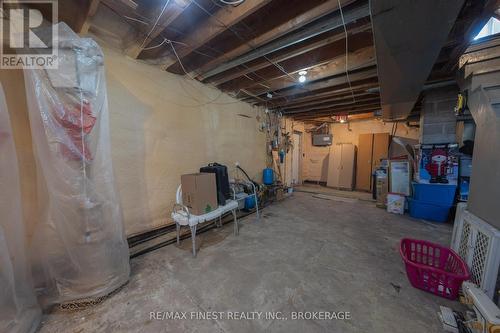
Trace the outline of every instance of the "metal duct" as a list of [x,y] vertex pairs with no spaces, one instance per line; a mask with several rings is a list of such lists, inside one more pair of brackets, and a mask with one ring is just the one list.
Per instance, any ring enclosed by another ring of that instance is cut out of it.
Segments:
[[500,207],[497,202],[500,195],[500,166],[500,45],[500,38],[473,46],[461,57],[460,62],[463,66],[462,71],[465,76],[461,88],[468,91],[468,106],[476,124],[476,130],[474,146],[473,163],[468,206],[470,212],[496,227],[500,229]]
[[450,31],[454,24],[464,2],[463,0],[371,0],[371,10],[374,38],[378,68],[378,74],[381,91],[381,101],[384,119],[389,120],[405,119],[410,114],[429,75],[442,47],[446,41]]
[[[500,104],[491,95],[490,91],[486,90],[481,86],[471,93],[469,107],[476,123],[476,131],[474,147],[473,164],[473,168],[470,187],[468,208],[471,212],[498,228],[500,228],[498,198],[500,197],[500,187],[498,186],[500,179],[500,156],[498,153],[500,150]],[[494,87],[495,93],[498,94],[499,87]]]

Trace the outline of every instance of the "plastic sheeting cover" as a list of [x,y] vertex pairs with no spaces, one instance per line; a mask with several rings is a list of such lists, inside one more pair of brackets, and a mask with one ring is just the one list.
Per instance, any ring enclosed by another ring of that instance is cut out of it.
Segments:
[[25,70],[25,81],[34,149],[38,167],[48,193],[48,206],[37,229],[34,247],[40,256],[37,260],[42,269],[37,269],[36,281],[43,281],[43,302],[56,303],[90,300],[106,295],[125,283],[129,276],[129,254],[123,226],[121,209],[114,186],[114,179],[111,159],[108,111],[103,54],[97,43],[91,39],[78,37],[66,24],[59,23],[59,70]]
[[36,299],[31,277],[31,273],[27,259],[24,237],[25,237],[22,214],[17,159],[11,128],[9,116],[2,87],[0,86],[0,189],[0,241],[0,332],[19,333],[32,332],[36,330],[41,317],[41,312]]

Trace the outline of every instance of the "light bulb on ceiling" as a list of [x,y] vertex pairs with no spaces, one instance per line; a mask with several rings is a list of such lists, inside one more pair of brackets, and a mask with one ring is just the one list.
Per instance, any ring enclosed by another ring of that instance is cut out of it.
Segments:
[[300,76],[305,76],[307,73],[307,71],[305,70],[303,70],[298,73]]
[[304,75],[300,75],[302,76],[299,76],[299,81],[300,83],[304,83],[306,81],[306,77]]

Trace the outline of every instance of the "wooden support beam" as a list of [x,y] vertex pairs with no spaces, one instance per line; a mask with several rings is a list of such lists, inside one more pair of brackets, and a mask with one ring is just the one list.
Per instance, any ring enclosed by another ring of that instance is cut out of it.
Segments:
[[[298,72],[301,70],[307,70],[307,80],[312,82],[344,73],[346,69],[346,58],[345,53],[332,59],[331,58],[316,65],[307,65],[300,61],[293,66],[284,66],[285,70],[292,67],[288,75],[281,73],[279,76],[246,84],[233,86],[231,90],[237,90],[243,88],[252,91],[259,96],[262,92],[272,91],[276,91],[296,86],[303,86],[298,80],[299,77]],[[373,47],[369,46],[355,51],[349,54],[348,59],[348,70],[351,71],[375,65],[375,56]],[[268,88],[263,89],[261,84],[265,84]],[[258,91],[252,90],[252,87]]]
[[381,98],[377,95],[371,94],[366,94],[356,95],[354,97],[350,94],[342,97],[331,99],[321,100],[308,102],[304,104],[288,106],[288,105],[283,108],[282,107],[282,111],[287,112],[293,112],[305,110],[318,107],[330,106],[349,105],[353,104],[353,100],[357,103],[369,101],[378,100]]
[[[301,103],[310,101],[314,101],[321,98],[335,97],[349,95],[351,94],[351,87],[340,88],[336,85],[333,89],[319,93],[315,92],[304,94],[292,96],[286,100],[275,100],[274,103],[279,107],[286,105],[292,105],[295,103]],[[367,89],[375,88],[378,87],[378,82],[374,81],[375,82],[363,83],[352,83],[352,89],[355,93],[366,92]]]
[[380,105],[380,98],[369,98],[364,100],[358,100],[355,102],[351,100],[342,105],[337,103],[327,103],[323,105],[318,105],[307,108],[302,108],[294,110],[290,110],[286,109],[282,112],[287,115],[292,114],[308,112],[334,109],[338,110],[351,109],[355,108],[364,107],[368,105],[374,105],[372,104]]
[[[345,32],[340,32],[332,36],[298,48],[293,49],[270,59],[269,61],[263,59],[260,63],[252,65],[247,65],[241,69],[230,71],[229,75],[213,77],[217,80],[207,80],[218,86],[222,84],[251,73],[258,71],[259,77],[265,77],[266,81],[271,77],[266,76],[263,69],[271,69],[279,74],[271,78],[276,78],[283,76],[283,72],[278,70],[274,64],[278,64],[290,72],[291,71],[301,70],[307,67],[313,67],[331,59],[340,54],[345,54],[345,46],[339,44],[345,37]],[[370,45],[373,45],[372,35],[366,31],[370,29],[371,25],[364,25],[357,29],[353,30],[348,38],[354,39],[354,43],[349,46],[350,51]],[[256,83],[262,82],[262,79]],[[364,32],[363,35],[358,33]],[[223,85],[221,89],[225,89]]]
[[262,46],[234,59],[224,63],[209,71],[200,76],[199,79],[204,80],[208,78],[221,73],[225,71],[261,57],[314,37],[321,34],[343,26],[343,22],[349,24],[370,15],[369,7],[367,3],[360,6],[344,12],[344,21],[339,13],[326,20],[321,20],[304,29],[300,29],[281,38],[270,42]]
[[[329,0],[296,17],[254,38],[221,56],[209,61],[197,70],[203,74],[227,61],[243,55],[243,54],[261,46],[290,32],[299,29],[308,24],[324,16],[329,14],[338,9],[338,0]],[[350,3],[355,1],[352,0],[341,0],[342,7]]]
[[284,115],[292,117],[296,120],[309,120],[314,119],[319,117],[339,115],[352,114],[357,114],[362,113],[373,112],[381,109],[380,105],[373,104],[375,105],[369,105],[364,107],[348,109],[332,109],[324,111],[318,112],[308,112],[300,114],[296,114]]
[[[220,9],[194,29],[194,31],[180,41],[187,46],[179,47],[177,54],[181,60],[223,32],[229,27],[233,26],[250,15],[254,13],[270,2],[272,0],[254,0],[250,1],[245,1],[237,6],[225,6]],[[162,64],[162,69],[167,70],[173,65],[178,62],[177,57],[173,57]]]
[[90,0],[88,4],[88,6],[83,23],[79,31],[77,31],[78,33],[83,34],[87,34],[91,24],[91,21],[97,10],[100,3],[100,0]]
[[[288,89],[277,92],[276,97],[280,97],[291,96],[299,93],[310,92],[321,89],[329,88],[334,86],[343,85],[348,83],[345,73],[343,73],[331,78],[315,82],[311,82],[307,84],[298,86],[294,86]],[[377,77],[377,72],[375,66],[368,66],[365,68],[360,68],[359,72],[350,73],[349,78],[350,76],[351,83],[357,81],[369,79]]]
[[341,101],[345,99],[352,99],[353,94],[355,98],[361,98],[369,96],[379,96],[379,94],[368,93],[364,90],[357,90],[353,89],[352,94],[349,88],[347,92],[339,93],[324,97],[319,97],[315,99],[312,99],[304,101],[290,101],[282,104],[281,107],[284,108],[291,108],[302,107],[312,105],[318,103],[326,102]]
[[[147,26],[148,31],[144,31],[146,37],[141,38],[135,43],[128,47],[125,51],[127,55],[135,59],[139,58],[144,49],[148,47],[150,43],[160,36],[162,32],[180,16],[190,5],[190,3],[179,4],[179,2],[175,1],[170,1],[170,2],[161,15],[158,19],[156,26]],[[160,14],[163,7],[158,10]]]
[[[272,99],[268,100],[263,95],[263,99],[267,102],[272,102],[272,109],[285,107],[289,104],[292,104],[298,102],[313,101],[319,98],[337,96],[349,94],[351,93],[351,87],[354,92],[355,94],[361,92],[366,92],[367,89],[372,89],[378,87],[377,77],[375,76],[371,78],[354,81],[352,76],[350,76],[351,80],[351,86],[346,83],[336,85],[328,87],[319,87],[319,89],[310,89],[307,91],[300,91],[288,96],[273,95]],[[253,100],[249,98],[242,98],[241,100],[245,102],[250,102]],[[263,104],[262,102],[257,104]]]
[[[363,120],[374,119],[376,118],[373,111],[365,112],[367,111],[362,111],[358,113],[350,114],[348,117],[348,121],[354,121]],[[310,122],[320,122],[335,123],[339,123],[334,121],[333,122],[332,116],[313,116],[309,119],[305,119],[305,121]],[[294,118],[293,115],[292,118]]]
[[441,68],[440,72],[443,74],[447,74],[457,67],[460,56],[463,54],[470,44],[473,39],[481,30],[495,12],[500,6],[500,0],[477,0],[472,2],[472,8],[470,9],[471,13],[474,17],[470,22],[463,36],[462,42],[460,43],[449,52],[449,61]]

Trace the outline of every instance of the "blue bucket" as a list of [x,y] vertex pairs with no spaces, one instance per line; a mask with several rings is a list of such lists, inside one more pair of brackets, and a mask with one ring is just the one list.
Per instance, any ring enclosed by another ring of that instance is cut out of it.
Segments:
[[263,170],[263,183],[266,185],[272,185],[274,182],[274,173],[273,169],[269,168],[267,168]]
[[244,202],[245,206],[245,209],[248,210],[253,209],[255,206],[255,198],[253,195],[245,198]]

